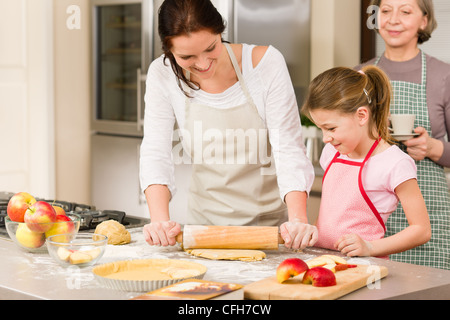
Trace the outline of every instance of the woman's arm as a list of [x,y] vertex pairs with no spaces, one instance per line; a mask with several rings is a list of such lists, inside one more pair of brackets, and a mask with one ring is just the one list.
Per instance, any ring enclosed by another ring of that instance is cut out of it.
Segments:
[[176,240],[175,238],[181,230],[181,226],[177,223],[170,220],[169,209],[169,203],[171,196],[171,194],[167,186],[163,185],[150,185],[145,191],[145,193],[149,210],[151,219],[151,223],[144,226],[143,232],[145,240],[151,245],[163,245],[161,246],[176,245]]
[[288,248],[298,249],[302,249],[308,246],[312,246],[318,241],[318,232],[316,227],[308,223],[306,207],[307,198],[308,196],[306,192],[296,191],[291,191],[286,195],[285,200],[288,210],[288,222],[283,223],[280,227],[280,232],[281,236],[285,242],[285,246]]

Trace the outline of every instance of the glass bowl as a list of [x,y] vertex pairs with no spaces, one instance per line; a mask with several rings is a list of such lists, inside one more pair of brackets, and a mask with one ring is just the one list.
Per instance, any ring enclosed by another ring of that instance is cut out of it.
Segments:
[[46,243],[48,251],[51,257],[60,264],[64,266],[74,266],[83,267],[93,265],[103,256],[108,240],[107,236],[93,233],[80,233],[76,234],[68,234],[51,236],[46,239]]
[[58,221],[51,223],[36,224],[43,227],[41,228],[48,231],[46,232],[34,232],[30,230],[25,222],[18,222],[12,221],[7,215],[5,218],[5,225],[9,236],[13,241],[16,244],[22,249],[28,252],[37,253],[48,251],[45,245],[46,238],[54,235],[69,234],[77,234],[80,228],[81,216],[74,213],[68,213],[65,215],[71,219],[68,221]]

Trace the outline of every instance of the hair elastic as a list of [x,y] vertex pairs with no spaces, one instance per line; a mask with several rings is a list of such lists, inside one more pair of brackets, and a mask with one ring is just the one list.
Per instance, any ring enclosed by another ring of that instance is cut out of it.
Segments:
[[[369,104],[371,104],[372,101],[366,89],[363,89],[364,92],[367,98]],[[364,71],[363,70],[359,70],[358,72],[363,75],[366,75]]]
[[370,98],[368,93],[366,89],[363,89],[364,92],[367,98],[369,104],[373,103],[372,102],[371,98]]

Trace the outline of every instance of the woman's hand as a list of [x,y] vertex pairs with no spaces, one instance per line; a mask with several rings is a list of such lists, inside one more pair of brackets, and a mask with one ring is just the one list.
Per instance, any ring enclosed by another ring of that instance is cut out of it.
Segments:
[[144,238],[147,243],[151,245],[172,246],[176,244],[176,239],[175,237],[179,234],[181,230],[181,225],[173,221],[162,221],[160,222],[153,222],[144,226],[143,228]]
[[355,234],[347,234],[341,237],[340,237],[338,241],[334,245],[337,250],[346,255],[350,257],[355,256],[371,256],[371,251],[372,247],[371,243],[368,242],[362,239],[359,235]]
[[429,136],[428,132],[422,127],[417,127],[414,131],[419,134],[419,136],[408,140],[402,143],[407,147],[407,152],[415,161],[420,161],[427,157],[436,163],[440,159],[443,153],[443,146],[442,142]]
[[283,223],[280,227],[280,232],[283,239],[287,248],[298,249],[303,249],[309,246],[313,246],[317,242],[318,238],[318,231],[316,227],[312,225],[298,221],[291,221]]

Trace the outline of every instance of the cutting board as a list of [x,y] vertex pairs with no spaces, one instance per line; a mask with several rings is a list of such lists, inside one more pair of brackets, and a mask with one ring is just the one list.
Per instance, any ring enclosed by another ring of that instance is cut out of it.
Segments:
[[355,268],[350,268],[346,270],[336,272],[336,285],[328,287],[317,287],[301,283],[302,275],[290,279],[281,284],[277,282],[276,277],[267,278],[244,286],[244,298],[254,300],[332,300],[338,298],[383,278],[388,275],[388,270],[385,266],[363,265],[359,265]]

